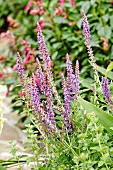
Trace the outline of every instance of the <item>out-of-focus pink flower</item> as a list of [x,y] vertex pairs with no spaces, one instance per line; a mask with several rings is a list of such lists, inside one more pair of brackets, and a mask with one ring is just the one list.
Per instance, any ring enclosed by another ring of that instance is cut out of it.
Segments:
[[103,46],[103,50],[106,51],[107,51],[109,47],[109,41],[106,39],[102,37],[99,39],[103,41],[102,46]]
[[9,29],[8,31],[0,33],[0,38],[5,38],[9,39],[11,45],[14,46],[16,42],[15,39],[14,35],[11,33],[10,33]]
[[26,44],[26,41],[24,39],[22,39],[21,44],[24,44],[22,45]]
[[13,70],[16,70],[17,69],[17,65],[16,63],[13,67]]
[[12,17],[8,16],[7,18],[7,22],[9,22],[9,27],[13,28],[17,28],[19,26],[19,22],[18,24],[17,20],[13,19]]
[[110,5],[113,5],[113,1],[112,1],[108,3],[112,4]]
[[7,91],[5,95],[7,97],[9,95],[9,91]]
[[32,1],[34,0],[30,0],[24,9],[24,10],[28,11],[30,8],[32,4]]
[[34,10],[30,10],[29,14],[33,16],[39,13],[39,9],[32,9]]
[[37,4],[40,5],[42,5],[42,0],[37,0]]
[[37,76],[35,76],[35,82],[37,86],[39,86],[39,82]]
[[0,38],[7,38],[5,37],[9,38],[11,35],[10,31],[8,29],[8,31],[0,33]]
[[65,1],[66,0],[60,0],[60,2],[58,4],[59,7],[62,6]]
[[30,61],[34,62],[35,54],[33,54],[35,50],[35,48],[31,48],[31,46],[27,43],[28,42],[23,39],[21,42],[22,45],[23,43],[24,47],[24,52],[26,56],[24,61],[24,65],[25,67],[28,63]]
[[24,92],[20,92],[20,98],[23,97],[27,96],[26,95],[26,93]]
[[38,21],[41,29],[45,28],[44,27],[44,22],[41,20]]
[[4,60],[5,59],[7,58],[7,55],[3,53],[1,54],[0,55],[0,62],[1,64]]
[[45,11],[43,7],[42,6],[37,9],[35,8],[31,10],[30,10],[29,14],[33,16],[37,14],[42,15],[46,12]]
[[5,95],[6,97],[10,94],[9,93],[10,86],[7,86],[7,91]]
[[28,52],[25,59],[24,64],[25,65],[27,65],[29,60],[30,60],[30,53]]
[[0,73],[0,78],[4,77],[2,76],[4,75]]
[[54,62],[52,60],[50,61],[51,67],[54,67]]
[[28,108],[27,103],[26,105],[25,103],[24,108]]
[[70,26],[72,26],[76,24],[76,22],[74,20],[73,22],[71,21],[67,24]]
[[74,6],[75,6],[75,4],[74,0],[70,0],[71,5]]
[[23,43],[24,47],[24,52],[27,56],[28,53],[31,49],[29,44],[23,39],[21,42],[22,45]]
[[66,8],[62,8],[58,7],[60,8],[56,8],[54,12],[54,16],[63,16],[65,18],[69,17],[68,16],[66,13]]

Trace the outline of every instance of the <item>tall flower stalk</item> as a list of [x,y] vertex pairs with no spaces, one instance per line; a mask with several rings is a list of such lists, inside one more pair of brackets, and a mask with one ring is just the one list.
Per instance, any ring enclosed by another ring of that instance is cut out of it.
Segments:
[[64,113],[63,115],[66,127],[70,130],[71,130],[71,120],[70,122],[71,116],[71,102],[72,98],[77,99],[77,98],[79,91],[79,64],[77,60],[76,63],[75,74],[73,69],[72,67],[72,63],[70,59],[70,57],[67,53],[66,57],[67,72],[67,76],[66,80],[64,76],[61,72],[62,84],[62,85],[64,93]]
[[44,69],[46,72],[47,80],[50,85],[50,87],[54,95],[55,96],[58,103],[58,105],[62,106],[61,105],[60,96],[59,96],[57,91],[56,88],[55,84],[54,83],[52,74],[51,69],[52,69],[51,66],[51,61],[49,55],[48,50],[45,43],[44,37],[42,33],[42,31],[40,27],[39,23],[37,23],[37,34],[38,46],[41,56],[42,62],[43,60]]
[[93,66],[94,73],[96,77],[96,80],[98,78],[97,69],[94,57],[93,52],[91,46],[90,33],[90,29],[89,24],[87,20],[86,14],[85,13],[83,9],[82,11],[82,15],[83,19],[82,23],[83,27],[83,31],[85,44],[87,48],[89,56],[89,58],[91,62],[92,68]]

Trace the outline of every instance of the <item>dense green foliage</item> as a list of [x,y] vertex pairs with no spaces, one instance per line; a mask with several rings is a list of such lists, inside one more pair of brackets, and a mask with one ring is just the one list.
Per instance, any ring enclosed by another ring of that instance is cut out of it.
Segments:
[[[81,77],[84,78],[92,78],[93,74],[86,51],[84,44],[83,36],[82,31],[82,25],[81,10],[84,9],[87,15],[88,19],[90,23],[91,33],[92,34],[91,41],[95,55],[95,59],[97,64],[106,68],[112,59],[112,54],[113,48],[112,44],[113,38],[112,30],[113,22],[113,14],[112,2],[106,0],[98,1],[97,0],[85,1],[77,0],[74,6],[71,5],[70,1],[66,0],[61,7],[58,7],[58,1],[53,0],[49,1],[43,0],[41,5],[34,4],[31,5],[29,10],[25,12],[25,7],[29,1],[23,0],[18,2],[14,0],[6,1],[8,0],[3,1],[1,0],[0,3],[1,12],[0,15],[0,33],[9,30],[14,36],[12,39],[13,42],[8,45],[0,52],[1,58],[1,68],[0,72],[3,76],[2,75],[1,81],[6,83],[11,96],[16,96],[20,95],[19,88],[14,88],[10,85],[16,86],[18,84],[17,79],[17,74],[16,72],[5,74],[7,73],[2,72],[3,68],[8,66],[9,67],[15,68],[17,51],[21,52],[25,61],[25,54],[23,54],[23,50],[25,45],[21,44],[23,39],[33,48],[37,49],[36,26],[37,21],[41,22],[42,27],[46,42],[53,64],[54,77],[56,81],[57,86],[60,86],[59,82],[60,82],[59,72],[65,68],[64,62],[66,53],[68,53],[71,55],[71,59],[75,64],[75,60],[78,59],[80,63]],[[33,68],[31,67],[31,63],[33,64],[34,60],[29,60],[25,66],[26,70],[29,74],[35,69],[35,63]],[[33,14],[29,13],[34,9],[40,9],[41,12],[38,14]],[[32,51],[31,53],[35,58],[38,53],[35,49],[35,52]],[[4,53],[6,58],[2,57]],[[14,107],[14,109],[19,109],[18,107]],[[12,19],[8,19],[9,16]]]

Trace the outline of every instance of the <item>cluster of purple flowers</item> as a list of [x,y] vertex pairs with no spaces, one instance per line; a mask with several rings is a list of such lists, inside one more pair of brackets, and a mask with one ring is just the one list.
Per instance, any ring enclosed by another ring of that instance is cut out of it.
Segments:
[[71,122],[69,120],[71,109],[71,100],[72,98],[77,99],[78,94],[79,90],[79,64],[77,60],[76,63],[75,74],[72,67],[72,63],[70,59],[70,57],[67,53],[66,57],[67,71],[67,76],[66,81],[63,74],[61,74],[62,80],[62,84],[64,92],[64,116],[63,114],[65,122],[67,127],[69,127],[70,130],[71,127]]
[[[39,24],[37,22],[37,32],[38,48],[40,53],[39,58],[36,59],[37,65],[37,70],[36,75],[34,74],[33,73],[31,78],[27,78],[24,74],[24,70],[22,60],[19,53],[18,52],[17,65],[18,75],[20,76],[25,91],[26,91],[26,86],[27,88],[26,98],[28,101],[28,106],[32,108],[35,113],[36,116],[40,125],[41,125],[41,131],[43,127],[43,133],[56,133],[58,132],[58,128],[56,124],[55,115],[54,111],[55,109],[59,110],[64,120],[63,124],[69,131],[71,128],[71,119],[70,121],[71,115],[71,99],[74,98],[76,99],[78,95],[79,89],[79,65],[78,60],[76,63],[75,74],[72,67],[72,63],[68,54],[66,55],[67,73],[66,81],[63,74],[61,74],[62,80],[62,85],[64,93],[64,106],[61,102],[60,97],[58,94],[53,78],[51,64],[51,60],[47,49],[42,31]],[[41,93],[45,96],[45,100],[41,100]],[[57,104],[55,104],[56,102],[57,100]],[[41,64],[42,61],[42,66]]]
[[[76,62],[75,71],[73,70],[72,63],[68,54],[66,56],[67,73],[65,78],[63,73],[60,74],[62,79],[62,85],[64,97],[64,103],[65,104],[61,103],[60,97],[56,89],[52,73],[51,60],[47,49],[42,31],[39,24],[37,22],[37,32],[38,48],[40,53],[39,58],[36,59],[37,63],[37,70],[36,75],[32,73],[32,78],[27,78],[24,74],[24,69],[22,60],[19,53],[16,55],[18,56],[17,61],[17,65],[18,75],[20,76],[24,89],[26,93],[26,98],[28,102],[28,106],[32,108],[37,118],[41,128],[41,131],[43,128],[43,133],[58,133],[58,128],[56,124],[54,109],[58,110],[61,114],[63,118],[63,120],[62,125],[63,129],[67,129],[68,131],[72,130],[72,127],[73,123],[71,119],[71,100],[74,99],[76,100],[79,92],[79,82],[80,84],[79,77],[79,64],[78,59]],[[96,64],[94,60],[93,52],[91,48],[90,35],[90,30],[86,15],[84,11],[82,11],[83,19],[83,32],[85,41],[93,68],[96,75],[97,75]],[[102,90],[106,101],[113,110],[113,103],[110,96],[110,92],[108,82],[106,78],[102,76],[101,86],[102,84]],[[41,100],[41,93],[45,96],[45,100]],[[56,102],[57,100],[57,104],[55,104]]]
[[108,81],[105,77],[102,77],[101,81],[102,89],[105,99],[106,103],[108,103],[108,104],[113,111],[113,102],[110,96],[110,90],[109,86]]

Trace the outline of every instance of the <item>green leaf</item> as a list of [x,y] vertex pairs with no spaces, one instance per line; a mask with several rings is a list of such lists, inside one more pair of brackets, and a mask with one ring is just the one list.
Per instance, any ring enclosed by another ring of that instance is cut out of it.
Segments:
[[94,5],[96,1],[97,0],[92,0],[90,1],[91,5]]
[[113,15],[111,15],[110,18],[110,24],[113,30]]
[[97,26],[98,34],[100,37],[103,37],[107,39],[111,38],[111,33],[112,33],[111,29],[112,28],[107,25],[104,27],[103,26],[100,22]]
[[63,118],[60,116],[56,116],[55,119],[58,120],[62,120],[63,122]]
[[[106,69],[97,65],[97,69],[101,74],[105,75],[106,73]],[[113,72],[111,71],[110,70],[107,76],[109,78],[112,80],[113,80]]]
[[62,43],[60,42],[55,43],[53,44],[53,48],[55,48],[56,49],[61,47],[62,45]]
[[109,157],[109,153],[105,153],[103,156],[104,161],[107,161]]
[[91,82],[85,79],[80,77],[80,82],[83,86],[84,87],[89,88],[87,89],[93,90],[93,87],[91,86]]
[[107,22],[109,18],[109,15],[108,14],[104,14],[106,15],[102,16],[103,20]]
[[111,37],[111,32],[112,34],[111,28],[111,26],[110,28],[107,24],[104,28],[104,36],[106,39],[110,39]]
[[81,29],[82,23],[82,19],[79,19],[77,23],[78,28]]
[[101,167],[104,163],[104,161],[99,161],[98,163],[98,167]]
[[93,36],[92,34],[91,43],[92,47],[100,47],[99,42],[98,36],[94,34]]
[[83,2],[82,5],[81,9],[82,8],[87,14],[88,9],[89,11],[90,6],[90,2],[86,1],[88,2]]
[[6,168],[4,168],[0,163],[0,170],[6,170]]
[[68,23],[68,20],[63,18],[64,17],[55,17],[54,20],[54,22],[58,24],[61,24],[64,23],[62,24],[66,23],[64,24]]
[[108,74],[113,68],[113,62],[110,62],[110,63],[107,68],[106,73],[105,75],[108,76]]
[[58,51],[55,51],[52,55],[52,59],[55,60],[58,54]]
[[44,148],[42,146],[38,151],[38,155],[39,155],[43,152]]
[[87,114],[93,112],[97,117],[98,115],[98,120],[105,128],[107,130],[112,134],[113,134],[113,131],[111,127],[113,127],[113,116],[109,114],[108,114],[104,111],[99,108],[98,108],[94,105],[86,101],[80,97],[78,97],[78,101],[87,112]]

